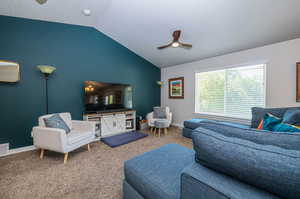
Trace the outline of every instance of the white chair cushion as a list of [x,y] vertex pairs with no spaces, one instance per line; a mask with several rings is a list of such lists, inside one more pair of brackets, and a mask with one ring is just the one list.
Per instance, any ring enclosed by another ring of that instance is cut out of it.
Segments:
[[156,128],[165,128],[169,127],[169,121],[166,119],[157,119],[159,120],[155,120],[154,125]]
[[154,128],[155,124],[155,121],[163,120],[158,118],[156,119],[155,117],[153,120],[152,118],[149,122],[151,127],[152,125]]
[[83,131],[85,132],[73,130],[68,134],[67,135],[67,143],[70,145],[76,144],[77,142],[81,142],[82,140],[87,139],[93,136],[93,132],[87,131]]

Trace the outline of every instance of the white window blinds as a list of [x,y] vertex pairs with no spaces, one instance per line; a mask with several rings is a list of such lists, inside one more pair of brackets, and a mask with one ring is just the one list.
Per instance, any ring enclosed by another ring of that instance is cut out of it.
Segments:
[[215,71],[196,73],[196,91],[195,108],[196,112],[228,116],[230,117],[247,118],[251,118],[251,107],[257,106],[260,107],[265,107],[265,88],[264,83],[265,79],[264,77],[265,65],[251,65],[253,66],[248,66]]

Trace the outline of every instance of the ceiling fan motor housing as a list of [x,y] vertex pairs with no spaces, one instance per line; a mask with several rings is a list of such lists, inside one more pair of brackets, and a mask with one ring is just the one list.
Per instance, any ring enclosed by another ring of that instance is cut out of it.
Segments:
[[37,3],[41,4],[41,5],[46,3],[48,1],[46,0],[36,0]]
[[183,43],[179,41],[180,36],[181,34],[181,30],[178,30],[174,31],[172,35],[173,39],[174,40],[170,43],[166,45],[158,47],[159,50],[164,49],[170,47],[176,48],[179,47],[188,49],[192,48],[192,45],[190,44]]

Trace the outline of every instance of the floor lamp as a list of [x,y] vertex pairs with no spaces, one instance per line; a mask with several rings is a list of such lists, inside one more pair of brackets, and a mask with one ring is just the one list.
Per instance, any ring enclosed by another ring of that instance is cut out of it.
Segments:
[[49,113],[48,108],[48,81],[49,75],[51,75],[56,69],[55,67],[46,65],[38,65],[37,67],[44,76],[45,77],[46,87],[46,114],[48,114]]

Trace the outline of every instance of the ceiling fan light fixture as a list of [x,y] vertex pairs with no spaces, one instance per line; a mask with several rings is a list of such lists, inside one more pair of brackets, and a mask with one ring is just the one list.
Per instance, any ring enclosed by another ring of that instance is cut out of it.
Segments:
[[173,42],[172,45],[172,47],[176,48],[179,47],[180,43],[179,45],[179,42]]
[[188,49],[192,48],[192,45],[191,44],[181,43],[180,40],[181,30],[177,30],[173,32],[172,36],[173,38],[172,42],[166,45],[160,46],[156,48],[159,50],[161,50],[169,47],[178,48],[178,47]]
[[46,3],[48,1],[46,0],[36,0],[37,3],[41,4],[41,5]]
[[83,13],[84,16],[90,16],[91,14],[91,10],[89,9],[83,9],[82,13]]

